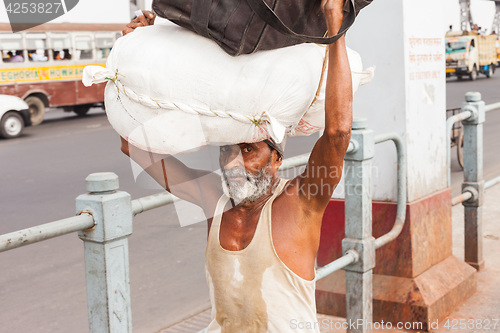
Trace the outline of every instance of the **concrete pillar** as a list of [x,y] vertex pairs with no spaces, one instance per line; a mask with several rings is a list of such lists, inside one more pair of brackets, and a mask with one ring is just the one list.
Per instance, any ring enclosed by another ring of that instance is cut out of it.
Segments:
[[[368,118],[368,127],[374,130],[375,135],[396,131],[404,140],[408,157],[407,170],[407,211],[406,222],[401,234],[396,240],[377,251],[373,278],[374,288],[373,316],[375,321],[409,322],[418,320],[426,329],[428,321],[444,317],[472,294],[476,289],[475,270],[452,255],[451,216],[451,191],[447,186],[446,159],[446,96],[444,30],[444,14],[441,2],[433,0],[377,0],[363,11],[348,34],[347,45],[359,52],[366,67],[377,66],[374,81],[358,90],[354,102],[354,116]],[[373,237],[379,237],[391,230],[396,214],[396,154],[393,145],[384,143],[376,146],[373,162]],[[340,243],[344,235],[344,202],[340,200],[333,200],[325,214],[318,264],[323,265],[342,254]],[[345,316],[345,287],[341,271],[318,283],[318,310],[325,313]]]

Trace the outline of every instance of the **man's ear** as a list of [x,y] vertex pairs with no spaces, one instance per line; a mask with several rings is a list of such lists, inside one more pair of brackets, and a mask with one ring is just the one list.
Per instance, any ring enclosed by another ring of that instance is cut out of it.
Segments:
[[275,160],[277,164],[278,162],[278,167],[282,165],[283,160],[282,156],[279,154],[277,150],[273,150],[272,152],[273,156],[273,160]]

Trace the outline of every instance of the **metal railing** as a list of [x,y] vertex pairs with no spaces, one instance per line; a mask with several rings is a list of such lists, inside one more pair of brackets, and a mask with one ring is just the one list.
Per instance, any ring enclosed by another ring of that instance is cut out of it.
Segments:
[[91,215],[85,212],[84,214],[44,224],[29,228],[6,234],[0,236],[0,252],[8,251],[8,250],[46,240],[71,233],[94,227],[94,221]]
[[[167,205],[181,199],[167,193],[162,193],[131,200],[129,193],[119,191],[118,177],[113,173],[97,173],[89,175],[86,179],[87,194],[80,195],[76,200],[76,210],[79,215],[0,236],[0,252],[71,233],[76,231],[84,243],[89,325],[90,332],[132,332],[128,248],[128,238],[132,233],[133,217],[143,212]],[[318,280],[342,268],[346,269],[347,288],[346,292],[347,308],[347,318],[354,321],[361,319],[371,322],[372,316],[371,309],[372,295],[371,276],[375,263],[375,250],[396,238],[402,229],[406,212],[406,159],[402,140],[395,134],[389,134],[374,136],[372,131],[366,128],[366,120],[359,119],[353,122],[352,140],[349,145],[345,159],[346,209],[346,236],[342,243],[345,255],[316,271]],[[397,216],[393,229],[387,234],[377,239],[372,238],[371,195],[371,160],[374,155],[375,144],[390,140],[395,143],[398,157],[398,193]],[[279,170],[283,171],[307,164],[310,154],[305,154],[285,160]],[[360,291],[356,282],[368,280]],[[351,303],[355,299],[361,299],[362,302]]]
[[[462,122],[464,130],[464,181],[462,185],[462,193],[452,199],[452,206],[462,203],[464,207],[464,217],[465,231],[464,235],[465,261],[478,270],[484,268],[483,249],[482,222],[482,214],[484,195],[484,191],[500,182],[500,176],[489,181],[485,182],[483,178],[483,124],[485,121],[485,113],[500,109],[500,103],[486,105],[481,99],[481,94],[477,92],[468,92],[465,96],[466,101],[462,105],[462,112],[447,119],[447,135],[449,138],[453,124],[458,121]],[[447,147],[448,179],[448,186],[451,186],[450,177],[450,143]]]

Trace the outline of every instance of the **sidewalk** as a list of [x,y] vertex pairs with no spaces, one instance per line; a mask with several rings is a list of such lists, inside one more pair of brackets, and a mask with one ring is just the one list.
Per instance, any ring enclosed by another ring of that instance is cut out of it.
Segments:
[[[500,184],[487,189],[483,209],[483,228],[485,269],[477,274],[477,292],[469,299],[460,306],[446,318],[440,321],[437,329],[431,329],[430,332],[441,333],[452,333],[500,332],[500,203]],[[464,229],[463,208],[461,204],[454,207],[452,211],[453,231],[453,254],[457,257],[463,259],[464,253]],[[158,333],[195,333],[208,325],[210,318],[210,309],[199,314]],[[344,318],[335,317],[318,314],[318,321],[325,324],[330,328],[320,331],[324,333],[345,333],[346,329],[335,329],[345,322]],[[373,333],[398,332],[419,332],[410,330],[382,329],[374,329]],[[460,319],[475,327],[471,329],[460,329]],[[489,328],[480,329],[479,324],[485,326],[489,324]],[[448,322],[450,327],[443,327]]]

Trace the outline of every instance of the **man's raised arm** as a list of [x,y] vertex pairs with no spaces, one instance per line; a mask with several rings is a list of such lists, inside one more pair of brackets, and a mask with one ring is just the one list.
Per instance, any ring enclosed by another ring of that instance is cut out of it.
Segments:
[[[328,45],[328,67],[326,89],[325,112],[325,131],[313,148],[309,161],[303,174],[299,177],[300,181],[299,196],[301,201],[308,210],[318,212],[322,214],[342,176],[343,159],[349,144],[352,124],[352,83],[351,72],[347,54],[344,35],[337,42]],[[343,17],[344,0],[322,0],[322,8],[327,24],[329,35],[334,35],[339,31]]]
[[208,219],[215,208],[216,202],[222,193],[221,180],[219,175],[209,171],[193,169],[188,167],[174,157],[167,155],[161,155],[148,152],[135,147],[129,144],[125,139],[121,138],[122,145],[121,148],[122,152],[128,156],[138,164],[158,183],[169,192],[182,199],[188,201],[197,205],[203,209]]

